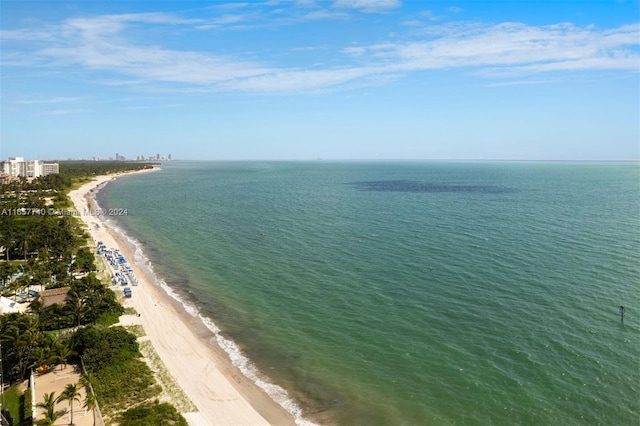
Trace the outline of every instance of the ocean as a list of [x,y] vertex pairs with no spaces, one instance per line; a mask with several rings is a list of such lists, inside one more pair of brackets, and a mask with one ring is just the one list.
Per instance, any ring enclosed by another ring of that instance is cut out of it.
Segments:
[[[351,425],[640,425],[640,163],[358,161],[256,162],[174,162],[162,164],[162,171],[117,179],[98,193],[100,207],[127,209],[127,215],[108,219],[138,246],[137,262],[151,265],[159,281],[214,330],[236,364],[282,402],[296,402],[289,408],[315,423]],[[627,307],[623,323],[619,314],[619,305]]]

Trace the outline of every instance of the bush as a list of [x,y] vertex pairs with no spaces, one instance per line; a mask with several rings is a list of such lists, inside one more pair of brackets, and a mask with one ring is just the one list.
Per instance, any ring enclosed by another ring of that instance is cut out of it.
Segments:
[[146,363],[138,359],[134,359],[124,363],[111,365],[95,374],[96,382],[94,388],[100,404],[105,407],[111,410],[124,409],[150,399],[156,397],[160,394],[161,390],[160,386],[155,385],[155,380],[152,372]]
[[90,326],[78,330],[74,338],[74,348],[83,359],[87,372],[95,377],[93,387],[100,404],[105,410],[114,411],[137,405],[160,394],[161,388],[156,383],[152,372],[147,364],[140,360],[140,354],[136,336],[120,326],[105,328]]
[[25,391],[23,395],[23,401],[24,399],[23,408],[22,419],[24,419],[24,424],[31,424],[32,416],[32,411],[33,407],[32,402],[32,390],[29,386]]
[[78,330],[74,338],[75,343],[74,349],[82,357],[88,372],[97,373],[102,369],[112,365],[121,364],[133,359],[140,357],[136,336],[130,333],[124,328],[119,326],[102,329],[91,326]]
[[145,404],[128,410],[121,415],[117,421],[120,426],[149,426],[166,425],[187,426],[187,422],[184,418],[172,405],[165,403],[157,404]]

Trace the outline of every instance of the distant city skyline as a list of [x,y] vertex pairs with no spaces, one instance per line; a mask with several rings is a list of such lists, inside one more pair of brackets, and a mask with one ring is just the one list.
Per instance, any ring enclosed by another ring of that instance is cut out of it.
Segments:
[[640,2],[633,0],[529,2],[505,1],[317,0],[270,1],[256,2],[179,2],[175,1],[69,2],[1,1],[0,28],[0,158],[19,156],[44,159],[111,157],[117,152],[129,158],[161,152],[186,160],[441,159],[586,160],[640,160]]
[[3,163],[20,162],[36,162],[47,163],[53,161],[74,161],[78,160],[95,161],[172,161],[173,157],[172,154],[165,155],[155,154],[146,156],[142,155],[128,156],[118,153],[113,156],[104,157],[102,156],[76,157],[42,158],[27,158],[20,156],[13,156],[4,158],[0,157],[0,172],[2,169]]

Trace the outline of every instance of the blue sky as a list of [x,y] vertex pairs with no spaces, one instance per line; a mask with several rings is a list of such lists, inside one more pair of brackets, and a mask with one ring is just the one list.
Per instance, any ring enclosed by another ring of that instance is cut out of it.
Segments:
[[273,0],[238,2],[139,1],[79,2],[0,1],[1,130],[0,157],[19,156],[50,159],[149,155],[159,153],[181,159],[454,159],[603,160],[640,159],[640,1],[550,1]]

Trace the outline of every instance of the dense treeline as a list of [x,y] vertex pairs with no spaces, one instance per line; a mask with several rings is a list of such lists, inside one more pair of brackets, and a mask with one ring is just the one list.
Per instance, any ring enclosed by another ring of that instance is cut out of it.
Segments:
[[[141,359],[136,337],[121,327],[111,327],[124,311],[114,292],[96,277],[95,251],[78,218],[65,213],[72,206],[65,192],[97,175],[143,169],[153,167],[150,163],[72,161],[60,163],[60,175],[50,175],[31,180],[19,179],[0,186],[0,288],[2,295],[17,301],[31,300],[26,313],[9,313],[0,315],[0,340],[4,381],[22,381],[33,371],[46,371],[56,364],[76,363],[82,356],[88,373],[83,380],[83,386],[91,385],[103,410],[119,424],[141,425],[162,424],[186,425],[186,421],[173,406],[152,401],[161,392],[150,369]],[[33,289],[41,290],[64,287],[62,301],[45,304]],[[55,421],[55,404],[66,398],[62,394],[56,399],[46,394],[50,401],[39,402],[39,406],[51,408],[41,421]],[[24,421],[26,412],[16,416]]]
[[43,176],[30,180],[24,177],[19,178],[6,184],[0,185],[0,190],[4,193],[10,193],[16,191],[53,191],[51,190],[62,191],[72,186],[72,175],[68,174],[51,174],[49,175]]
[[39,299],[30,302],[29,310],[38,317],[41,329],[47,331],[69,328],[89,324],[109,324],[117,321],[118,317],[123,313],[123,308],[115,297],[115,293],[102,284],[92,273],[91,275],[72,281],[69,286],[69,290],[64,304],[53,304],[45,307]]
[[64,177],[73,179],[90,177],[91,176],[117,173],[135,170],[140,170],[152,168],[155,163],[141,162],[105,161],[59,161],[60,175]]
[[11,214],[0,216],[0,243],[3,253],[3,260],[7,261],[14,260],[21,260],[26,261],[31,258],[36,257],[49,265],[60,263],[70,264],[72,259],[82,245],[86,244],[88,236],[79,225],[77,220],[69,216],[47,214],[26,216]]

